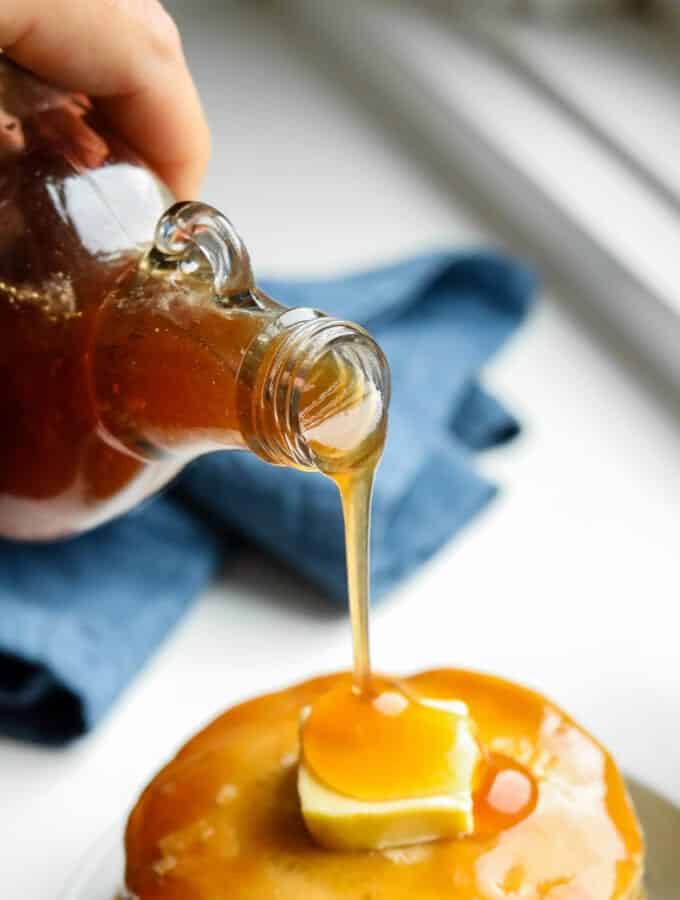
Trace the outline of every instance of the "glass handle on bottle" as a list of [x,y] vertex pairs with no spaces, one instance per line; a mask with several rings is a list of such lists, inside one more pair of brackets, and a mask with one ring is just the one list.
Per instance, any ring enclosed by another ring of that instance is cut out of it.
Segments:
[[190,260],[198,249],[212,270],[215,292],[221,298],[229,301],[255,298],[256,288],[249,255],[244,243],[231,222],[221,212],[209,205],[201,202],[187,201],[174,204],[162,216],[157,223],[154,240],[154,250],[167,260],[177,263]]

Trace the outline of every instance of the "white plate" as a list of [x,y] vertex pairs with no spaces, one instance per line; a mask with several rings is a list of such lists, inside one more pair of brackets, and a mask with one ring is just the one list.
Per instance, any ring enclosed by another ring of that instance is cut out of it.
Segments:
[[[646,835],[647,843],[647,870],[646,887],[648,900],[678,900],[680,883],[680,809],[664,798],[633,780],[629,780],[629,787]],[[124,862],[121,825],[115,827],[91,849],[80,864],[78,871],[59,900],[113,900],[121,887]]]
[[123,882],[124,860],[124,853],[122,841],[123,825],[119,824],[107,832],[87,853],[80,863],[77,870],[59,900],[113,900],[118,897]]

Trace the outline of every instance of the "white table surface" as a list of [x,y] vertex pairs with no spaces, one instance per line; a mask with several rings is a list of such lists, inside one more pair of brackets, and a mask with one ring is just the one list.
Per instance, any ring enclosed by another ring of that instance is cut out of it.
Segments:
[[[677,411],[619,350],[583,322],[566,287],[548,283],[532,320],[489,367],[487,381],[524,420],[525,434],[512,446],[486,455],[480,465],[503,485],[499,500],[376,611],[372,625],[375,664],[399,672],[437,665],[460,665],[495,671],[538,687],[565,706],[611,747],[626,770],[680,801],[680,725],[678,515],[680,508],[680,427]],[[213,128],[215,151],[203,196],[225,210],[246,237],[258,271],[272,273],[327,272],[384,260],[431,245],[496,243],[493,224],[470,211],[387,138],[381,126],[316,69],[265,19],[187,2],[177,13]],[[95,734],[65,750],[44,750],[0,739],[0,875],[8,900],[51,900],[96,836],[123,816],[138,789],[184,739],[223,708],[250,695],[350,663],[350,636],[346,616],[330,612],[316,592],[260,556],[241,560],[203,597],[130,687]]]

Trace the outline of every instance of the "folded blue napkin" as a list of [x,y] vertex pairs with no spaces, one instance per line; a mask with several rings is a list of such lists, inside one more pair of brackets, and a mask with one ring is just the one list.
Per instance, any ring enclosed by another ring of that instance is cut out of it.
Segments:
[[[271,467],[245,452],[212,453],[192,464],[163,496],[83,537],[48,546],[0,542],[0,732],[42,743],[61,744],[91,729],[243,537],[274,554],[315,582],[332,602],[345,602],[344,550],[339,502],[334,485],[322,476]],[[264,289],[289,306],[314,306],[364,324],[384,348],[392,369],[393,393],[388,442],[376,483],[373,517],[372,580],[374,597],[382,595],[424,561],[489,501],[496,488],[475,471],[475,453],[510,439],[518,432],[517,422],[478,382],[480,368],[526,316],[534,286],[533,276],[515,263],[499,255],[435,253],[340,280],[267,283]]]

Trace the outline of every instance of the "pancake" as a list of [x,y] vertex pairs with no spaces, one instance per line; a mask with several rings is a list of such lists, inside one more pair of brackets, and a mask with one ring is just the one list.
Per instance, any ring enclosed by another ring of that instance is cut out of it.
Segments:
[[[539,693],[488,675],[459,670],[436,670],[401,679],[400,683],[423,698],[463,700],[468,706],[486,758],[475,797],[475,832],[466,837],[380,851],[346,852],[324,850],[313,842],[303,823],[296,788],[300,711],[331,688],[351,680],[349,673],[323,677],[246,702],[229,710],[187,743],[147,787],[130,816],[126,833],[126,886],[140,900],[398,900],[642,900],[643,851],[641,830],[621,776],[610,754],[569,716]],[[491,807],[489,783],[499,759],[526,773],[535,786],[535,800],[519,819]]]

